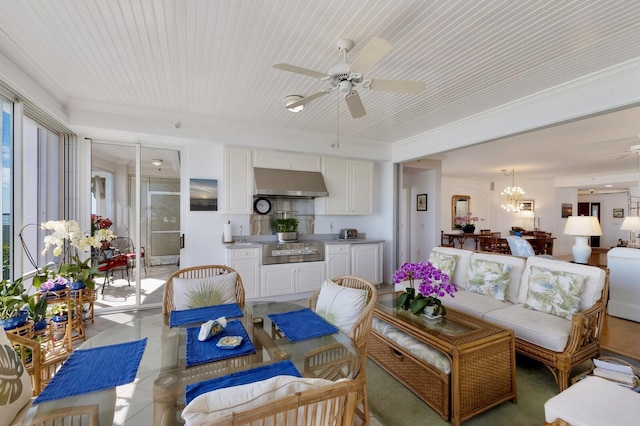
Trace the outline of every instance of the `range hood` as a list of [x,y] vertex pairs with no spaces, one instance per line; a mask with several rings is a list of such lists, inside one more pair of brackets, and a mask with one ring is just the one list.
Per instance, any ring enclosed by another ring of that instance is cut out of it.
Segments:
[[263,168],[253,168],[256,188],[255,196],[277,196],[300,197],[312,198],[329,196],[322,174],[318,172],[299,171],[275,169]]

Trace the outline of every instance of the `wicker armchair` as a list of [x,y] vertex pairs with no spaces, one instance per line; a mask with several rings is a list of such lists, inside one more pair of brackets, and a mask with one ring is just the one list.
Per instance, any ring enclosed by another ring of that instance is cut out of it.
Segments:
[[364,380],[347,380],[316,388],[298,392],[248,408],[243,411],[236,411],[222,418],[207,420],[208,426],[263,425],[267,424],[280,425],[331,426],[352,426],[354,422],[353,416],[358,396],[362,394],[364,386]]
[[[237,272],[232,268],[222,265],[205,265],[181,269],[172,274],[165,283],[163,295],[163,314],[167,314],[171,311],[176,309],[174,303],[173,290],[174,278],[206,278],[229,273]],[[245,298],[245,292],[240,274],[237,274],[236,287],[236,301],[241,308],[244,308]]]
[[[366,390],[366,371],[367,345],[372,323],[374,306],[377,299],[377,288],[367,280],[356,276],[342,276],[331,279],[337,284],[346,287],[368,291],[367,304],[352,327],[350,334],[360,351],[360,369],[356,379],[362,380],[363,384],[362,388],[358,395],[358,400],[356,406],[356,413],[362,420],[363,425],[369,425],[369,411]],[[349,362],[349,358],[340,356],[341,349],[337,347],[330,347],[325,350],[308,354],[305,358],[305,374],[314,377],[320,377],[335,380],[340,370],[340,362]],[[320,293],[320,289],[308,299],[308,305],[311,310],[315,310]],[[333,375],[326,376],[331,371]],[[362,409],[359,408],[362,402]]]

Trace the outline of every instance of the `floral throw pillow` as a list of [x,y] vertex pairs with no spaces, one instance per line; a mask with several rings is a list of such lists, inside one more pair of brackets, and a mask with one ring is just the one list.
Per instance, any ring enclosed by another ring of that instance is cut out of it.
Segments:
[[468,276],[468,282],[466,290],[472,292],[488,296],[500,301],[505,301],[510,280],[511,265],[479,259],[472,259],[470,265]]
[[580,297],[585,287],[586,277],[582,275],[561,271],[554,271],[534,266],[531,266],[531,273],[529,279],[527,297],[523,307],[551,314],[571,320],[572,315],[579,310],[580,304]]
[[452,278],[457,263],[458,257],[457,255],[447,254],[435,251],[431,251],[428,261],[432,263],[433,266],[439,269],[446,274],[451,278]]
[[201,307],[233,303],[236,303],[235,286],[237,279],[237,273],[233,272],[210,277],[198,278],[173,278],[173,284],[174,304],[177,310],[191,309]]
[[351,335],[353,325],[360,315],[366,306],[368,294],[366,290],[356,289],[341,286],[328,279],[322,285],[318,298],[315,311],[318,315],[344,332]]

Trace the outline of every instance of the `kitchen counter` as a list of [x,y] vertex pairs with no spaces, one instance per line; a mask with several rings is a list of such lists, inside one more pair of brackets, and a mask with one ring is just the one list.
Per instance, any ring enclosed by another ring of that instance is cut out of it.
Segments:
[[356,239],[342,239],[324,240],[325,244],[329,245],[338,244],[365,244],[382,243],[385,241],[383,240],[371,239],[363,238],[360,238]]

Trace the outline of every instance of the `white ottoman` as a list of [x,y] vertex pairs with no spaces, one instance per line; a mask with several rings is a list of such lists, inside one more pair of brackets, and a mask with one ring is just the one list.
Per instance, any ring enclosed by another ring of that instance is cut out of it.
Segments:
[[544,405],[546,421],[550,423],[559,418],[574,426],[589,425],[589,426],[632,425],[640,425],[640,394],[602,378],[593,376],[589,377],[578,382],[564,391],[548,400]]

